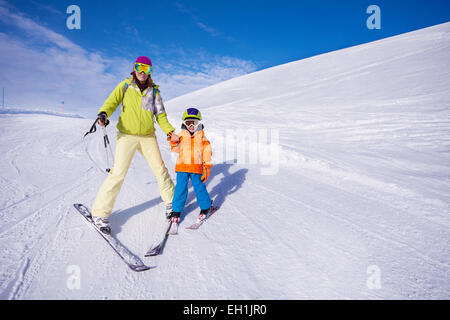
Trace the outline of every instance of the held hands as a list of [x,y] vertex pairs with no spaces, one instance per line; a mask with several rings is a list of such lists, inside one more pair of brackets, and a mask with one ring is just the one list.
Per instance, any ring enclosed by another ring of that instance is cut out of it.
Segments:
[[179,143],[179,139],[178,135],[176,135],[174,131],[172,131],[167,134],[167,141],[169,141],[171,145],[175,145]]
[[209,177],[210,175],[210,170],[212,166],[212,164],[208,163],[204,163],[203,166],[203,173],[201,177],[201,181],[205,183]]

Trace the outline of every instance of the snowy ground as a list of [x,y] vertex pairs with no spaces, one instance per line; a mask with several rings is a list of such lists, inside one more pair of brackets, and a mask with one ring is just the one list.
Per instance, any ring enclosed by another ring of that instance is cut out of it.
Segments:
[[[166,106],[172,123],[178,127],[182,110],[195,104],[202,110],[207,135],[214,145],[215,163],[207,188],[221,209],[197,231],[184,230],[195,219],[199,210],[191,191],[178,234],[169,238],[163,256],[142,259],[156,268],[138,274],[128,269],[99,236],[89,228],[72,207],[73,202],[82,202],[90,207],[104,178],[104,153],[100,131],[81,140],[93,120],[37,114],[0,114],[1,136],[0,183],[0,299],[450,299],[450,84],[450,23],[442,25],[276,67],[225,82],[170,101]],[[142,257],[160,230],[163,207],[154,177],[142,156],[137,153],[110,219],[114,233],[131,251]],[[163,156],[174,179],[174,162],[160,129],[158,135]],[[74,266],[79,272],[80,288],[74,288],[67,284]],[[276,148],[269,149],[260,135],[265,132],[275,138]],[[243,129],[259,139],[242,146]],[[113,145],[116,130],[112,125],[108,130]],[[253,155],[265,152],[267,156],[251,161]],[[228,152],[234,148],[246,157]]]

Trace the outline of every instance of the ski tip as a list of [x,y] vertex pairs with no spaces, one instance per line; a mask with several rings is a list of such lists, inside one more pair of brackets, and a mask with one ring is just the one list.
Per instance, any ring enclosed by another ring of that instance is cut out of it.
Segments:
[[161,246],[159,244],[158,246],[149,250],[144,256],[147,257],[155,256],[159,254],[161,250]]
[[196,225],[192,225],[185,228],[187,229],[192,230],[195,230],[199,228],[199,225],[195,224]]
[[158,255],[157,253],[147,253],[143,256],[146,257],[152,257]]
[[148,270],[155,268],[156,267],[152,267],[144,265],[140,265],[136,266],[134,265],[130,265],[130,267],[133,271],[140,272]]

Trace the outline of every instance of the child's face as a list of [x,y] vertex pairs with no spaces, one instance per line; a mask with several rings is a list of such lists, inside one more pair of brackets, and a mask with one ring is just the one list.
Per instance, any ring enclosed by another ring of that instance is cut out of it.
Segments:
[[184,123],[187,129],[192,133],[195,131],[198,125],[199,121],[195,119],[188,119],[184,121]]

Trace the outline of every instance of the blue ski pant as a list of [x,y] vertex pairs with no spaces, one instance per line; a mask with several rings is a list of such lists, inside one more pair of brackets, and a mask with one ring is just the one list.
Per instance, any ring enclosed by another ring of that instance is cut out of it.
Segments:
[[211,200],[205,184],[201,180],[201,174],[190,173],[184,172],[177,172],[177,179],[176,183],[175,190],[172,202],[172,210],[175,212],[181,212],[184,208],[187,199],[188,193],[188,185],[189,179],[191,179],[193,188],[195,192],[197,199],[198,204],[201,210],[208,209],[211,207]]

